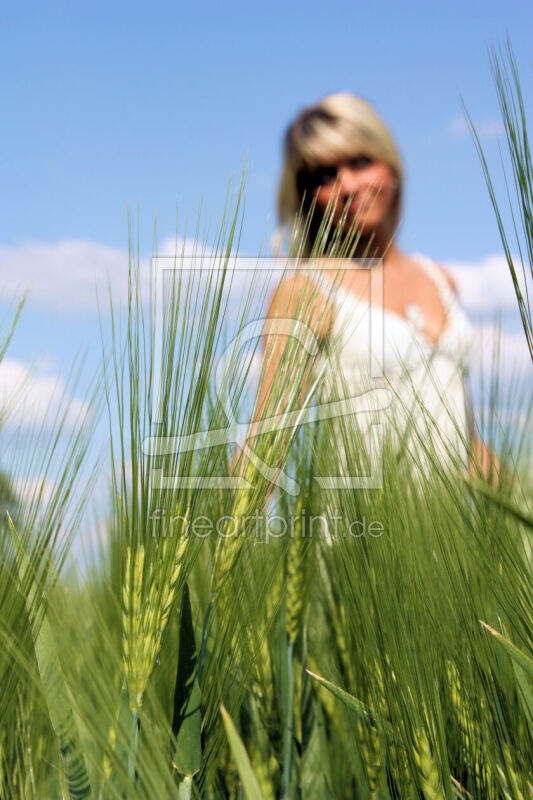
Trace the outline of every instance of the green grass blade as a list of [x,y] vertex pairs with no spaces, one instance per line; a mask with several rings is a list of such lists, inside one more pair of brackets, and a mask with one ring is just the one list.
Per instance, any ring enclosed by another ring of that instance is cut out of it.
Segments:
[[174,711],[172,729],[176,742],[173,758],[173,764],[180,774],[191,778],[200,769],[201,749],[201,710],[200,706],[201,696],[197,678],[197,666],[196,645],[188,587],[186,583],[183,590],[180,617],[179,653],[174,696]]
[[510,502],[498,492],[482,481],[474,481],[469,478],[466,482],[470,489],[477,491],[483,495],[492,502],[509,513],[529,528],[533,528],[533,516],[523,511],[514,504]]
[[306,670],[311,676],[317,680],[336,697],[342,701],[346,706],[375,728],[383,730],[394,739],[399,739],[391,725],[385,720],[378,715],[367,705],[350,694],[326,679],[319,676],[309,670]]
[[283,755],[282,784],[281,795],[284,800],[288,800],[290,794],[293,739],[293,717],[294,695],[294,642],[287,641],[285,645],[286,649],[285,656],[283,660],[282,683],[283,690],[282,694],[284,701],[283,740]]
[[486,629],[507,652],[515,662],[519,664],[532,678],[533,676],[533,658],[530,656],[524,653],[508,639],[506,638],[486,623],[480,620],[481,625]]
[[263,796],[260,789],[258,781],[253,771],[247,752],[231,718],[225,708],[222,705],[220,709],[226,733],[230,746],[241,780],[246,800],[263,800]]
[[[35,653],[51,723],[57,738],[69,793],[71,800],[82,800],[92,797],[92,793],[86,765],[67,688],[56,648],[51,626],[46,612],[39,627],[35,626],[31,611],[34,603],[35,587],[33,583],[26,597],[26,603],[31,623]],[[15,550],[20,581],[26,575],[31,574],[32,569],[8,512],[8,520]]]

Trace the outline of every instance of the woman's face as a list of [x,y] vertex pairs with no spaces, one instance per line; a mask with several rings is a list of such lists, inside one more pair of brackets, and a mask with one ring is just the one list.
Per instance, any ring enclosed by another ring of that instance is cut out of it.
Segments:
[[316,198],[317,205],[324,212],[330,203],[333,225],[338,224],[347,203],[349,203],[345,227],[348,228],[357,217],[357,226],[363,233],[368,235],[388,222],[392,206],[398,190],[398,183],[389,165],[385,162],[361,154],[352,158],[348,158],[337,163],[323,164],[314,168],[311,174],[311,179],[314,185],[313,194]]

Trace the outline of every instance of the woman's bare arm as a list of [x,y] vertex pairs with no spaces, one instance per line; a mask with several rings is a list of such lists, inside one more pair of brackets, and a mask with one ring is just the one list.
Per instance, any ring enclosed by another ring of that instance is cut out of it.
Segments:
[[482,441],[475,431],[474,414],[469,392],[467,390],[467,412],[470,446],[470,456],[469,471],[472,476],[476,478],[480,475],[487,481],[489,481],[497,488],[499,482],[500,462],[498,457],[491,448]]
[[[470,443],[470,458],[469,471],[476,478],[480,473],[486,481],[491,480],[494,485],[498,484],[499,476],[500,462],[498,457],[489,446],[484,443],[475,432],[474,425],[474,416],[472,404],[468,395],[468,419]],[[439,264],[441,270],[455,296],[459,297],[458,287],[454,279],[443,265]]]
[[[283,327],[301,323],[305,326],[300,331],[314,337],[317,347],[323,342],[331,327],[333,308],[325,293],[321,291],[311,279],[300,273],[282,280],[274,291],[270,299],[262,344],[263,367],[247,443],[252,448],[262,420],[267,417],[281,414],[289,408],[300,408],[312,382],[312,359],[308,359],[304,349],[291,335],[279,334],[280,322],[285,321]],[[239,474],[244,472],[246,459],[242,459]],[[287,428],[286,440],[290,439],[291,431]]]

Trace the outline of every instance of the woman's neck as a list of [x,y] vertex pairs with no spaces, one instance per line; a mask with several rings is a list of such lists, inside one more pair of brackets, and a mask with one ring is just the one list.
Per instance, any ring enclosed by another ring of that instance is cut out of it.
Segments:
[[370,235],[360,235],[351,257],[354,259],[376,259],[383,262],[383,266],[389,266],[398,261],[400,253],[394,241],[394,233],[388,229],[385,231],[376,230]]

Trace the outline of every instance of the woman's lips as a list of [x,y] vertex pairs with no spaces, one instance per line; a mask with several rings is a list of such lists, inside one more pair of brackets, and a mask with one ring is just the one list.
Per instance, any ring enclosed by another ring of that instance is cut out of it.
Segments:
[[357,198],[352,201],[349,207],[349,213],[353,215],[361,212],[367,207],[367,203],[363,199]]
[[364,196],[359,196],[354,198],[350,204],[349,209],[349,213],[354,214],[358,212],[360,213],[364,210],[368,210],[372,203],[375,195],[368,193]]

